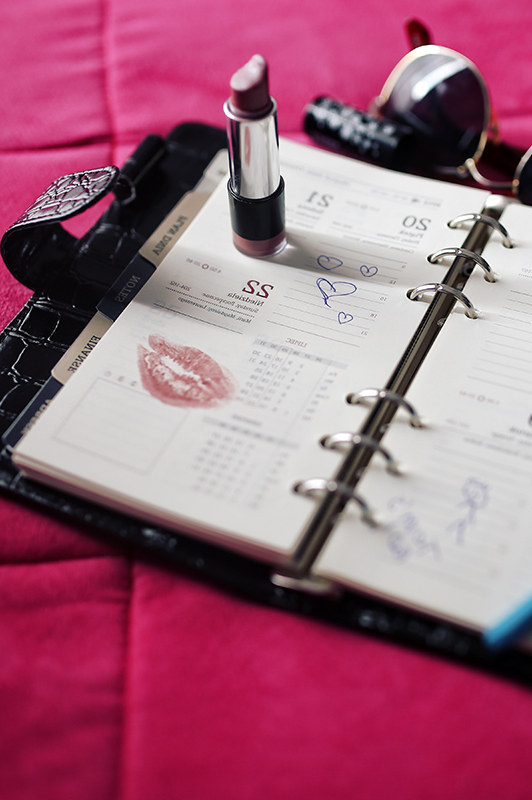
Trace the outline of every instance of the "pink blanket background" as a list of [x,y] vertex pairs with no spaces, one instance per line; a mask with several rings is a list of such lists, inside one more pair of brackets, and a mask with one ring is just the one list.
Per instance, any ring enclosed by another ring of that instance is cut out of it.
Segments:
[[[178,572],[148,564],[68,523],[0,495],[0,795],[7,800],[263,800],[340,800],[526,799],[532,796],[532,695],[528,688],[438,658],[246,601]],[[231,74],[257,51],[269,60],[271,89],[279,104],[280,133],[304,140],[301,127],[303,105],[319,94],[331,94],[364,109],[407,48],[402,20],[417,15],[428,25],[436,42],[466,53],[486,76],[505,140],[524,149],[532,143],[532,5],[526,0],[438,0],[388,0],[366,4],[345,0],[222,0],[0,0],[0,230],[4,230],[54,178],[72,171],[123,161],[146,133],[166,133],[179,122],[194,120],[223,125],[222,108]],[[0,266],[0,324],[5,325],[30,295]],[[99,209],[71,223],[71,229],[82,233]]]

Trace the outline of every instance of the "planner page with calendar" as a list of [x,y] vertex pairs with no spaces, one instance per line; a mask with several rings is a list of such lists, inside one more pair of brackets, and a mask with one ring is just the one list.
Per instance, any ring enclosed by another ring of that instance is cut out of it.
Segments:
[[394,173],[283,140],[280,157],[286,188],[288,246],[273,259],[255,260],[241,254],[233,246],[226,187],[221,185],[142,289],[18,445],[13,459],[28,475],[136,515],[281,563],[288,559],[310,514],[309,503],[291,490],[296,481],[329,471],[330,459],[316,444],[332,423],[351,427],[354,412],[345,402],[345,396],[359,385],[383,385],[426,310],[406,298],[407,290],[428,279],[438,280],[446,267],[427,263],[427,254],[444,246],[463,242],[463,231],[449,230],[446,222],[460,212],[482,209],[486,192]]
[[496,283],[488,283],[476,267],[464,290],[480,314],[478,319],[469,319],[458,306],[449,317],[408,393],[408,399],[426,420],[426,427],[415,431],[399,413],[383,442],[404,467],[404,473],[397,478],[384,473],[376,459],[359,486],[360,494],[381,513],[382,524],[375,532],[361,526],[354,510],[348,512],[317,564],[317,571],[394,599],[478,629],[491,625],[532,592],[532,209],[511,203],[500,218],[515,244],[511,249],[503,248],[499,234],[493,234],[482,255],[499,276]]

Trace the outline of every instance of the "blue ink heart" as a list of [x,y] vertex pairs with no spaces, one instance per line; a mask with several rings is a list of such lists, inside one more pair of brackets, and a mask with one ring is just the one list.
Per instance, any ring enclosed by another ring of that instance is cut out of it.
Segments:
[[325,255],[320,255],[317,260],[318,265],[322,268],[329,271],[336,269],[344,264],[340,259],[334,257],[330,257]]
[[[329,307],[329,299],[332,297],[343,297],[348,296],[357,291],[357,287],[353,284],[345,281],[339,281],[332,283],[323,277],[316,280],[316,284],[322,295],[325,305]],[[339,291],[337,287],[348,287],[349,291]]]
[[353,320],[353,316],[342,311],[341,310],[338,314],[338,322],[340,325],[348,323],[352,321]]
[[378,268],[375,266],[371,266],[361,265],[360,270],[361,274],[365,277],[372,277],[378,273]]

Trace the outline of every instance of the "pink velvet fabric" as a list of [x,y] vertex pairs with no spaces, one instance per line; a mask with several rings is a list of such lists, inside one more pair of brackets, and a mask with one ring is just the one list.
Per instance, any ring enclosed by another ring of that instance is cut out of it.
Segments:
[[[171,569],[151,565],[67,522],[0,495],[0,794],[6,800],[238,800],[287,799],[428,800],[524,800],[532,796],[532,697],[530,689],[432,656],[249,602]],[[532,141],[532,5],[526,0],[438,0],[388,0],[364,4],[346,0],[149,0],[0,0],[0,230],[4,230],[55,177],[79,169],[122,162],[147,132],[162,133],[188,119],[223,125],[222,107],[231,73],[258,51],[269,60],[272,92],[278,101],[281,133],[300,139],[303,105],[319,94],[331,94],[364,109],[408,46],[402,29],[404,17],[421,16],[438,42],[466,53],[486,75],[504,139],[525,149]],[[0,324],[5,325],[29,295],[1,265]],[[72,223],[71,230],[84,231],[99,209]]]

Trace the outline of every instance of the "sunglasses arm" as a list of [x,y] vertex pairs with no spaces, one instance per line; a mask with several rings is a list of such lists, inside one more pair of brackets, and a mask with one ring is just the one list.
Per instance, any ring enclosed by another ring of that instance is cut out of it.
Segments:
[[404,23],[405,32],[411,48],[412,49],[432,43],[432,38],[427,28],[420,20],[414,19],[409,19]]
[[493,189],[511,191],[513,187],[513,182],[509,181],[501,182],[493,181],[483,176],[478,169],[475,161],[472,157],[466,160],[465,165],[464,165],[471,176],[476,182],[485,187]]

